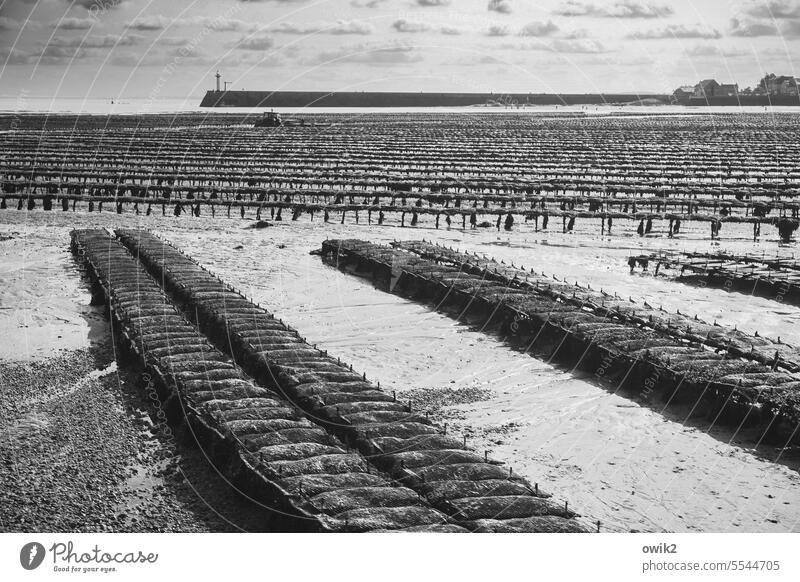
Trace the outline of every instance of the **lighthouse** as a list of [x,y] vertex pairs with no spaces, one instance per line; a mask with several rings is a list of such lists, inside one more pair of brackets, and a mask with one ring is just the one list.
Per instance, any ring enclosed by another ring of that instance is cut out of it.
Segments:
[[220,92],[220,82],[221,76],[219,72],[220,71],[217,71],[215,76],[216,78],[216,92]]

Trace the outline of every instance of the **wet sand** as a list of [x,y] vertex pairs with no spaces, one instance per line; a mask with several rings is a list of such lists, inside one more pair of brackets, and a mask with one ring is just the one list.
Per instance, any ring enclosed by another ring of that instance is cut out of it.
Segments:
[[[309,223],[306,218],[259,230],[245,229],[252,221],[101,214],[3,211],[0,215],[0,234],[28,235],[29,255],[50,256],[51,264],[74,270],[66,251],[69,229],[76,226],[146,226],[165,236],[248,295],[296,327],[305,337],[351,364],[387,389],[423,404],[478,451],[486,450],[593,520],[600,520],[605,531],[800,531],[797,452],[755,445],[750,435],[687,418],[688,412],[615,394],[607,388],[506,346],[497,336],[457,322],[424,306],[376,290],[369,281],[342,274],[308,253],[327,237],[357,237],[377,241],[425,238],[476,251],[592,285],[711,320],[800,344],[799,309],[720,290],[692,288],[648,276],[628,275],[627,255],[664,247],[705,251],[712,247],[702,226],[685,228],[679,239],[632,237],[634,225],[615,225],[614,236],[554,232],[536,233],[526,224],[512,232],[443,230]],[[91,328],[80,315],[88,298],[77,295],[68,303],[50,310],[48,300],[28,318],[39,326],[55,325],[59,317],[74,322],[76,337],[88,338]],[[726,225],[737,240],[723,240],[719,247],[736,251],[777,250],[777,245],[765,228],[766,240],[755,246],[748,238],[748,229]],[[45,340],[23,327],[16,327],[3,308],[0,324],[10,337],[36,337],[38,349],[52,349],[62,342]],[[42,275],[26,270],[16,281]]]

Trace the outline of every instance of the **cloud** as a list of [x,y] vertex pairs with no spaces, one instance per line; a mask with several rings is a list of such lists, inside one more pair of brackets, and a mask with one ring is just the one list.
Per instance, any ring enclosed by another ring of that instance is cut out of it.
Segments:
[[80,59],[86,56],[87,51],[75,48],[55,47],[40,47],[39,49],[33,50],[5,49],[0,49],[0,55],[6,58],[9,64],[16,65],[34,65],[34,64],[63,66],[68,63],[74,58]]
[[66,30],[87,30],[92,28],[98,22],[94,19],[88,18],[66,17],[52,24],[54,28]]
[[35,63],[37,59],[37,56],[29,52],[5,47],[0,47],[0,59],[7,62],[12,65],[25,65]]
[[776,36],[780,34],[776,25],[770,22],[763,22],[746,19],[733,18],[730,22],[730,35],[737,37],[749,37],[772,36]]
[[425,22],[404,18],[400,18],[392,23],[392,28],[401,33],[420,33],[434,30],[444,35],[454,36],[462,34],[462,30],[457,27],[449,25],[444,25],[435,27]]
[[113,56],[110,61],[111,65],[131,68],[132,67],[163,67],[168,66],[175,67],[182,63],[189,63],[195,65],[205,64],[208,65],[219,65],[220,63],[212,59],[195,48],[188,45],[184,47],[163,52],[149,52],[143,55],[130,52],[118,54]]
[[450,0],[416,0],[417,5],[424,7],[446,6],[450,4]]
[[496,12],[503,14],[510,14],[512,11],[510,0],[489,0],[488,6],[488,10]]
[[530,22],[521,29],[520,36],[533,37],[539,37],[551,35],[559,30],[559,27],[551,21],[545,22]]
[[63,66],[74,60],[103,57],[111,48],[118,46],[130,46],[140,44],[145,38],[139,35],[125,35],[121,37],[109,34],[101,36],[75,37],[55,35],[48,44],[40,43],[36,48],[26,51],[14,49],[7,52],[10,64],[38,64]]
[[146,31],[152,31],[183,27],[202,27],[215,32],[252,32],[260,30],[262,26],[254,22],[247,22],[242,20],[225,18],[197,17],[172,19],[161,15],[150,15],[139,17],[127,23],[127,27],[135,30]]
[[570,39],[583,39],[589,37],[589,32],[585,29],[576,29],[565,32],[563,35],[563,38]]
[[455,59],[444,63],[449,66],[459,66],[470,67],[484,65],[498,65],[502,66],[510,63],[490,55],[483,55],[477,56],[469,55],[471,56]]
[[680,24],[673,24],[661,28],[635,32],[630,34],[627,38],[632,39],[642,39],[646,40],[657,39],[718,39],[722,37],[719,31],[713,29],[694,26],[688,26]]
[[169,37],[161,36],[154,42],[159,45],[170,46],[183,46],[188,44],[192,41],[184,37]]
[[351,0],[350,4],[355,7],[360,8],[375,8],[386,2],[388,0]]
[[750,37],[769,36],[788,38],[800,38],[800,19],[785,19],[777,23],[773,21],[763,20],[755,20],[748,18],[731,18],[730,36]]
[[19,30],[23,23],[8,17],[0,16],[0,30],[7,31],[14,31]]
[[309,61],[314,64],[351,63],[357,63],[371,65],[393,65],[413,63],[423,61],[422,55],[409,45],[391,43],[389,44],[363,44],[340,47],[333,50],[320,52]]
[[784,0],[773,0],[766,2],[762,0],[753,3],[746,11],[747,14],[756,18],[775,19],[789,19],[800,18],[800,2]]
[[487,36],[494,37],[501,37],[508,36],[510,33],[508,26],[498,25],[493,25],[489,27],[487,32]]
[[730,49],[721,47],[717,44],[712,44],[710,45],[696,45],[685,51],[686,56],[699,57],[710,57],[717,58],[721,56],[723,57],[732,58],[744,56],[751,53],[739,48]]
[[417,33],[427,31],[431,28],[428,24],[418,21],[410,20],[403,18],[401,18],[392,23],[392,28],[402,33]]
[[129,52],[115,55],[109,61],[112,66],[119,66],[129,68],[151,66],[163,66],[175,61],[175,57],[165,54],[148,54],[141,56],[135,53]]
[[597,40],[591,39],[555,39],[549,46],[550,51],[561,53],[596,54],[609,52],[605,46]]
[[796,38],[800,37],[800,20],[787,20],[781,27],[781,34],[788,38]]
[[150,51],[143,56],[129,51],[114,55],[110,61],[111,65],[129,68],[134,67],[165,67],[172,75],[178,66],[188,65],[190,66],[223,67],[229,68],[245,65],[272,66],[284,64],[285,60],[282,56],[272,53],[268,55],[256,52],[246,52],[228,53],[222,56],[215,54],[209,55],[193,46],[188,46],[161,52]]
[[82,58],[87,54],[86,50],[76,46],[63,46],[47,45],[42,48],[39,54],[42,57],[52,57],[57,59],[78,58]]
[[[4,16],[0,16],[0,31],[19,31],[23,26],[27,30],[35,30],[43,28],[43,23],[35,20],[20,21]],[[2,4],[0,2],[0,8],[2,8]]]
[[368,23],[357,21],[346,21],[340,20],[334,24],[325,28],[324,31],[329,34],[342,35],[354,34],[363,35],[368,35],[373,33],[374,29],[372,25]]
[[129,46],[139,44],[145,39],[142,35],[131,34],[120,36],[109,34],[101,36],[90,36],[84,37],[76,36],[72,37],[54,36],[47,45],[49,47],[76,47],[84,49],[95,48],[112,48],[116,46]]
[[785,60],[790,63],[792,59],[792,55],[786,48],[782,47],[769,47],[764,49],[759,50],[758,53],[761,56],[767,56],[772,57],[781,58]]
[[169,28],[199,26],[215,32],[268,32],[298,35],[318,34],[347,35],[368,35],[373,33],[374,29],[371,24],[355,20],[353,21],[340,20],[333,22],[312,22],[306,23],[282,22],[266,27],[258,23],[226,18],[194,17],[182,19],[172,19],[159,15],[139,17],[128,23],[128,27],[136,30],[149,31],[161,30]]
[[569,0],[554,10],[554,14],[562,16],[579,16],[632,19],[650,19],[664,17],[672,15],[674,11],[671,6],[660,4],[648,4],[631,0],[625,0],[616,2],[610,6],[600,6],[590,3],[580,2],[576,0]]
[[195,43],[188,43],[181,46],[172,47],[164,53],[170,56],[184,58],[202,58],[207,56]]
[[610,52],[602,43],[593,39],[573,39],[557,38],[559,39],[541,40],[535,40],[531,42],[525,42],[509,43],[503,44],[500,48],[512,50],[539,51],[546,51],[556,53],[589,54],[600,54]]
[[171,19],[161,15],[149,15],[145,16],[139,17],[127,23],[127,27],[131,29],[143,31],[163,30],[172,25],[177,26],[181,26],[186,24],[185,21]]
[[254,22],[247,22],[239,19],[221,18],[199,17],[195,17],[181,22],[181,25],[199,25],[216,32],[251,32],[261,30],[261,25]]
[[[233,67],[242,64],[265,66],[283,63],[283,57],[274,54],[266,55],[254,52],[229,53],[221,57],[217,54],[209,55],[205,54],[196,47],[188,45],[166,50],[148,50],[143,56],[131,51],[117,51],[108,61],[111,65],[129,68],[134,67],[163,67],[171,64],[173,73],[176,66],[183,64],[208,67],[217,66]],[[30,65],[35,64],[64,66],[74,59],[82,59],[87,58],[96,59],[106,54],[98,49],[86,49],[79,47],[48,46],[28,51],[13,50],[0,48],[0,57],[7,56],[10,64]]]
[[266,3],[291,4],[300,4],[308,2],[310,0],[238,0],[239,2],[244,3]]
[[659,18],[672,15],[674,11],[672,7],[667,5],[653,5],[634,2],[618,2],[610,11],[610,16],[621,18],[642,18],[646,19],[653,18]]
[[124,4],[127,0],[63,0],[63,2],[73,5],[80,6],[92,12],[103,11],[114,9]]
[[289,22],[283,22],[270,26],[265,30],[275,33],[292,34],[303,35],[321,33],[337,35],[368,35],[373,33],[374,29],[371,24],[359,21],[350,21],[341,20],[334,22],[325,22],[300,24]]
[[488,55],[482,55],[476,62],[478,64],[501,65],[508,64],[495,57]]
[[766,19],[757,19],[746,16],[741,18],[733,18],[730,22],[730,35],[738,37],[782,37],[791,39],[800,38],[800,17],[795,17],[795,13],[800,15],[800,2],[792,4],[785,2],[770,2],[763,8],[763,12],[752,6],[746,13],[754,15],[765,14],[772,9],[774,14]]
[[275,44],[274,40],[271,37],[262,35],[256,36],[242,37],[232,45],[235,49],[253,51],[265,51],[271,49]]
[[553,13],[562,16],[579,16],[598,15],[597,12],[602,10],[593,5],[578,2],[570,0],[554,10]]

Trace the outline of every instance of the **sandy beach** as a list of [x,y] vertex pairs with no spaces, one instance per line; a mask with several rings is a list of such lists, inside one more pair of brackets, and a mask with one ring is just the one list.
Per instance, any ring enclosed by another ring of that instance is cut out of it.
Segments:
[[[7,261],[1,311],[6,366],[30,366],[31,359],[46,354],[71,361],[108,341],[91,341],[109,332],[100,312],[88,306],[89,296],[68,254],[69,229],[84,226],[142,226],[162,235],[249,296],[298,329],[301,334],[405,398],[420,402],[478,451],[486,450],[519,473],[568,500],[591,522],[600,521],[603,531],[737,531],[760,532],[800,531],[797,451],[758,444],[749,433],[714,426],[679,409],[620,395],[572,372],[512,349],[490,330],[480,330],[423,306],[375,289],[370,281],[347,276],[308,254],[326,237],[356,237],[376,241],[427,238],[575,280],[676,309],[691,301],[703,318],[800,344],[798,326],[786,325],[800,316],[800,309],[721,290],[693,288],[638,274],[629,275],[625,258],[631,253],[670,245],[680,249],[707,249],[712,244],[739,251],[779,250],[775,240],[752,244],[746,231],[720,243],[709,243],[700,227],[687,229],[678,239],[639,238],[621,228],[610,237],[534,232],[532,226],[522,225],[513,233],[385,227],[300,221],[253,230],[251,220],[74,213],[5,210],[0,213],[0,234],[13,237],[1,243]],[[171,447],[155,438],[156,451],[147,454],[143,479],[134,478],[135,489],[163,491],[159,527],[170,530],[247,528],[236,508],[220,507],[221,495],[210,501],[170,486],[169,465],[153,459],[176,456],[185,467],[203,467],[186,446]],[[119,414],[125,399],[137,396],[109,355],[75,372],[78,379],[93,373],[76,391],[57,398],[77,401],[76,393],[112,383],[99,410],[116,410],[115,426],[128,426],[129,434],[111,440],[133,452],[154,441],[130,415]],[[7,435],[37,421],[25,415],[49,414],[48,401],[24,406],[20,395],[2,421]],[[129,452],[114,473],[119,480],[115,490],[125,499],[137,499],[124,475],[141,466],[140,453]],[[223,513],[207,522],[197,517],[196,506]],[[2,522],[19,526],[19,517],[6,516]],[[26,458],[14,447],[12,458]],[[32,370],[34,378],[47,372]]]

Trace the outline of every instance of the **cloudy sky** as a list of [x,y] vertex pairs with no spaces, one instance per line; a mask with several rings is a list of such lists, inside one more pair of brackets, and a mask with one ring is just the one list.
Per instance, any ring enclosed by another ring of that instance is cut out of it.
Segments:
[[381,90],[507,92],[663,92],[710,77],[744,87],[754,85],[765,72],[800,75],[792,60],[800,51],[800,0],[376,0],[0,0],[0,96],[123,98],[195,98],[213,86],[217,68],[234,89],[293,90]]

